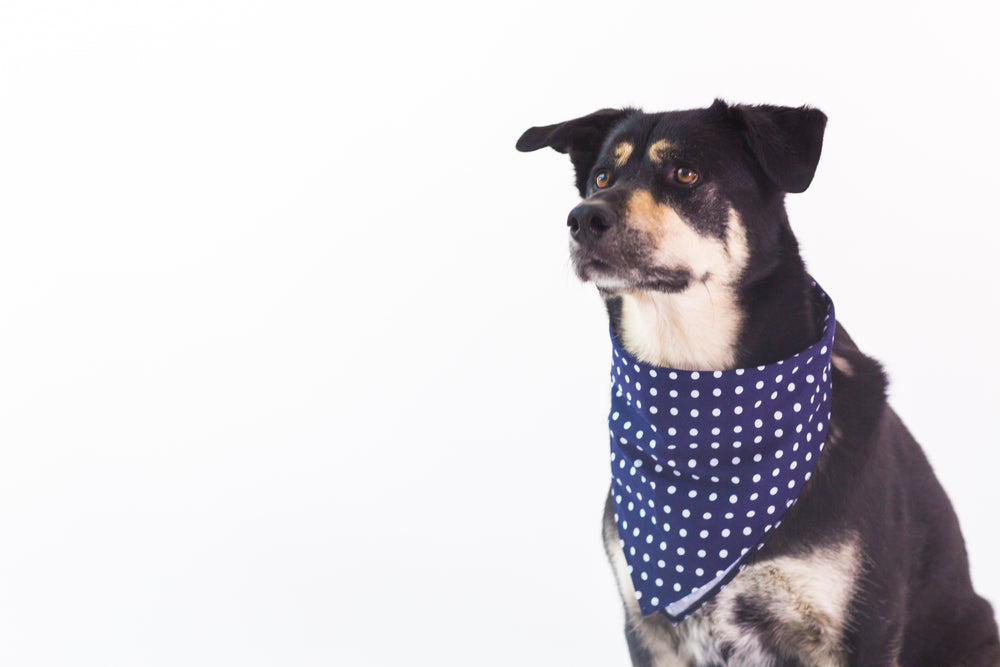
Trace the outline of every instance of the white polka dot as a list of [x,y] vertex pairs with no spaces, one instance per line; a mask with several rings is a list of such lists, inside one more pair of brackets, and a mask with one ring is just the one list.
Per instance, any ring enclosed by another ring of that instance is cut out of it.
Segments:
[[751,535],[752,531],[751,527],[748,526],[743,529],[743,533],[746,537],[747,536]]
[[721,549],[719,553],[719,557],[722,558],[726,558],[728,555],[728,551],[725,549]]

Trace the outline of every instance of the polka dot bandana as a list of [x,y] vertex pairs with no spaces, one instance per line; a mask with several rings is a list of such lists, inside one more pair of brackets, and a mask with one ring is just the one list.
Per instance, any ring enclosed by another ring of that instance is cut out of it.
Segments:
[[830,414],[831,386],[830,358],[835,328],[834,304],[818,285],[813,286],[828,307],[823,316],[821,339],[805,351],[770,365],[723,371],[683,371],[649,365],[632,357],[612,335],[613,350],[611,411],[609,416],[615,519],[642,615],[660,611],[676,624],[708,600],[745,566],[745,561],[765,543],[810,478],[825,439]]

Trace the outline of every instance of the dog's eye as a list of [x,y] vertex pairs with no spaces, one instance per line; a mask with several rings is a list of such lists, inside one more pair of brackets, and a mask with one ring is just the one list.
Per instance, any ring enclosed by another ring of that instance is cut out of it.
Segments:
[[696,182],[699,178],[699,174],[690,168],[684,167],[679,167],[674,172],[674,180],[685,185],[690,185]]
[[596,188],[603,188],[607,187],[610,181],[610,173],[606,170],[600,170],[595,174],[594,181]]

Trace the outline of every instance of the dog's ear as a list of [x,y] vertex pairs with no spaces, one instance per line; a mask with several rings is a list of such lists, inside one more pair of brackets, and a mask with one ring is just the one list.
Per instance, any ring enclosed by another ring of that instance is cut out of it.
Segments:
[[[773,184],[782,191],[796,193],[806,191],[812,180],[820,157],[827,116],[820,110],[803,106],[798,108],[766,105],[750,106],[739,105],[727,108],[731,115],[742,127],[747,146]],[[726,105],[720,100],[716,100],[715,105]]]
[[533,127],[524,132],[517,142],[516,149],[523,152],[534,151],[544,147],[549,147],[559,152],[568,154],[574,167],[576,175],[576,185],[582,198],[586,193],[586,182],[605,138],[612,127],[627,114],[628,110],[610,109],[603,109],[583,117],[543,127]]

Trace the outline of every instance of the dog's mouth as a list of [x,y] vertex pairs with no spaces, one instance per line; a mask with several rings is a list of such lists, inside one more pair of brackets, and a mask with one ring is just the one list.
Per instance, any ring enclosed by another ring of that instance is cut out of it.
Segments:
[[573,256],[574,266],[579,278],[585,282],[593,282],[603,294],[611,294],[634,290],[645,290],[672,293],[678,293],[688,288],[693,278],[692,272],[685,268],[652,268],[648,269],[630,268],[622,269],[600,258]]

